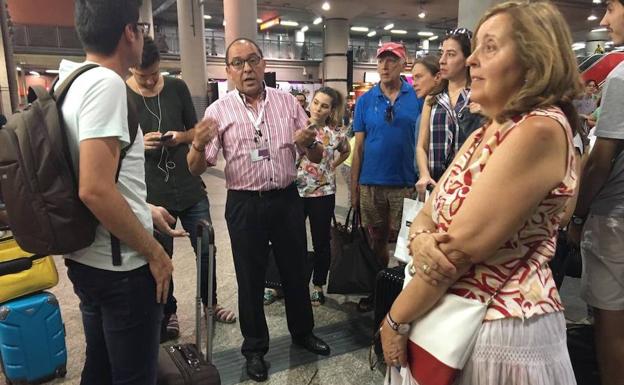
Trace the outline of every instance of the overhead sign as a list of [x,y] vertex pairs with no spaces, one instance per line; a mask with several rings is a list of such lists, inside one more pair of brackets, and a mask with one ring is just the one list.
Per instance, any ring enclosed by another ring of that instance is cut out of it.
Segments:
[[278,17],[275,17],[275,18],[267,20],[262,22],[259,27],[260,31],[263,31],[268,29],[276,25],[279,25],[281,21],[282,20]]

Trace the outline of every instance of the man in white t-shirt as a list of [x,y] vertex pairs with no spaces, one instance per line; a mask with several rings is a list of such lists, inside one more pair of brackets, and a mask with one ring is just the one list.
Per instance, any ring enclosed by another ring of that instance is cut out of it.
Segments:
[[[131,142],[128,126],[127,96],[123,77],[130,67],[140,62],[143,45],[144,25],[138,23],[140,0],[75,0],[75,23],[77,32],[86,53],[86,63],[75,63],[64,60],[59,69],[60,82],[77,68],[87,63],[94,63],[100,65],[77,78],[69,90],[61,109],[72,157],[79,179],[79,196],[100,222],[93,245],[65,256],[69,277],[79,298],[86,341],[86,360],[82,373],[81,384],[126,384],[155,385],[162,304],[166,301],[172,266],[169,257],[152,235],[152,217],[146,201],[143,140],[140,129],[121,164],[117,183],[115,179],[119,164],[120,150]],[[113,263],[111,235],[117,236],[121,244],[120,263]]]
[[[623,384],[624,375],[624,293],[624,205],[624,123],[624,63],[620,63],[607,77],[603,90],[601,105],[602,109],[595,133],[597,138],[582,175],[578,201],[569,229],[569,237],[573,242],[580,243],[583,260],[583,272],[581,284],[581,297],[594,309],[596,348],[599,368],[603,385]],[[624,0],[606,0],[606,13],[600,25],[605,27],[616,46],[624,44]]]

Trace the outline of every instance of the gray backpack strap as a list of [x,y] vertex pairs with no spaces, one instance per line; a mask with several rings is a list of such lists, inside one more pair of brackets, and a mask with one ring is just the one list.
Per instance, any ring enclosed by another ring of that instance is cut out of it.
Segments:
[[74,80],[84,73],[94,68],[99,67],[97,64],[87,64],[75,70],[62,82],[56,91],[55,90],[56,83],[58,82],[58,78],[53,84],[50,92],[51,96],[55,99],[57,104],[60,108],[66,95]]

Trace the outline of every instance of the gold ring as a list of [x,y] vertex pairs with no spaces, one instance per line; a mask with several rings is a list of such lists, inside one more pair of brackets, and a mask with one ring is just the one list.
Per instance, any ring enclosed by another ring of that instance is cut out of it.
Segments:
[[427,265],[429,264],[423,263],[422,268],[422,270],[425,275],[429,275],[430,269],[431,271],[431,266]]

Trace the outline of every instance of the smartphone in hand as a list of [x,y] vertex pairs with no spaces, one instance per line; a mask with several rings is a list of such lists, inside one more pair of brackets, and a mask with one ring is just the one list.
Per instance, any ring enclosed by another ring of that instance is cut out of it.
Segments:
[[167,135],[162,135],[159,139],[160,142],[165,142],[171,140],[173,138],[173,134],[165,134]]

